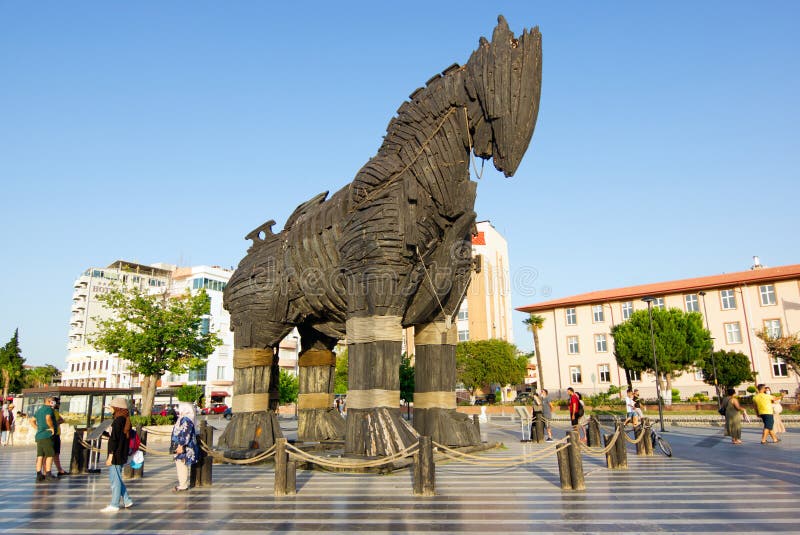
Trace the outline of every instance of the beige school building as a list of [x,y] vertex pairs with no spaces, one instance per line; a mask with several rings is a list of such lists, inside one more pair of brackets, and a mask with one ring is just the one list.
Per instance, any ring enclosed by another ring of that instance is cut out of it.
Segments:
[[[563,392],[569,387],[586,394],[606,391],[611,384],[619,386],[626,383],[625,370],[617,366],[610,329],[615,325],[628,319],[634,310],[648,309],[642,297],[655,296],[654,307],[671,308],[702,313],[713,338],[715,350],[737,351],[747,355],[759,382],[769,385],[773,392],[783,391],[794,396],[799,385],[797,376],[792,373],[782,359],[774,359],[766,351],[756,332],[765,330],[776,336],[797,333],[800,329],[800,264],[768,268],[760,267],[756,258],[755,266],[747,271],[656,283],[587,293],[521,307],[516,310],[542,316],[545,322],[539,332],[543,385],[550,390]],[[714,396],[714,387],[703,382],[701,371],[684,372],[673,380],[672,387],[679,389],[681,400],[699,392]],[[656,397],[654,376],[648,374],[634,375],[633,383],[647,399]]]

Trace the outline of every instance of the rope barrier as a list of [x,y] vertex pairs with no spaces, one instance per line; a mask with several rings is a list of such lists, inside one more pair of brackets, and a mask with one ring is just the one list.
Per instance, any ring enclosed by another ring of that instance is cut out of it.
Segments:
[[[579,442],[579,446],[582,452],[586,453],[593,456],[604,456],[615,447],[616,443],[619,438],[621,428],[617,428],[614,434],[610,440],[608,445],[604,448],[600,449],[593,447],[588,446],[582,442]],[[622,434],[626,436],[623,432]]]
[[291,444],[287,443],[286,448],[290,455],[298,459],[313,463],[320,466],[331,468],[344,468],[348,469],[377,467],[392,463],[398,460],[409,456],[418,449],[418,443],[415,443],[400,451],[390,456],[384,458],[371,461],[364,461],[356,463],[344,463],[330,460],[330,459],[313,455],[303,451]]
[[[644,427],[640,427],[641,432],[639,434],[638,438],[634,439],[636,440],[630,438],[627,434],[628,433],[623,433],[623,435],[626,441],[631,444],[637,444],[641,442],[644,438],[646,434],[645,431]],[[634,432],[635,434],[636,430],[634,427]]]
[[[452,460],[478,466],[487,466],[503,468],[517,466],[530,463],[541,459],[556,453],[561,450],[570,447],[567,438],[560,441],[556,442],[543,450],[534,454],[529,454],[508,458],[500,458],[496,457],[490,458],[476,456],[455,450],[433,441],[433,445],[437,448],[437,452]],[[504,459],[523,459],[515,462],[500,462]]]

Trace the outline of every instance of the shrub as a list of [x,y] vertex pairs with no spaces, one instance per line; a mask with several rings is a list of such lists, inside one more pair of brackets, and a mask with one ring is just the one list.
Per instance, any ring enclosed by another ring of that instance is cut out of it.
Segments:
[[680,393],[678,389],[674,388],[671,391],[671,398],[673,402],[679,402],[680,400]]
[[751,385],[747,387],[747,392],[751,394],[755,394],[757,392],[757,388],[755,386]]
[[690,397],[688,401],[697,403],[701,402],[705,402],[709,401],[709,400],[708,396],[702,393],[697,393]]

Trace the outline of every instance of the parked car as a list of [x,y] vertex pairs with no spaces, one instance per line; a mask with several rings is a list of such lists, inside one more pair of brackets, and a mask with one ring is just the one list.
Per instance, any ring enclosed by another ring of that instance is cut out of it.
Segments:
[[211,406],[203,408],[200,413],[205,415],[216,414],[222,414],[224,415],[226,411],[230,411],[227,405],[223,403],[212,403]]

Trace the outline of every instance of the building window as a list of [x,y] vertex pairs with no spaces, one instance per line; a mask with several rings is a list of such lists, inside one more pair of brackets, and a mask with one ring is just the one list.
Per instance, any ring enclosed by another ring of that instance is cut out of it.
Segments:
[[458,330],[458,340],[461,342],[469,341],[469,331],[470,330],[467,329],[463,330]]
[[634,382],[632,381],[640,382],[641,380],[641,372],[637,370],[628,370],[630,377],[631,381]]
[[781,323],[779,319],[764,320],[764,332],[768,334],[772,338],[780,338],[782,335]]
[[202,335],[204,335],[208,334],[210,330],[210,326],[211,318],[208,316],[203,316],[201,320],[200,330]]
[[604,322],[604,314],[603,305],[593,305],[592,308],[593,318],[593,322],[598,323]]
[[726,342],[729,344],[737,344],[742,342],[740,326],[739,322],[733,322],[724,324],[725,328],[726,338]]
[[772,366],[773,376],[778,377],[787,377],[788,373],[787,366],[785,360],[781,358],[772,358]]
[[627,302],[623,302],[621,306],[622,313],[622,317],[623,321],[628,320],[631,316],[633,312],[633,304],[632,300]]
[[653,307],[656,308],[661,309],[665,309],[664,297],[656,297],[653,302]]
[[605,334],[597,334],[593,337],[595,338],[596,352],[607,352],[607,339]]
[[206,377],[207,370],[205,364],[202,368],[193,370],[189,370],[188,375],[188,381],[205,381]]
[[459,310],[457,318],[460,321],[464,321],[468,320],[468,310],[464,307],[463,307]]
[[579,354],[579,341],[577,336],[567,336],[568,350],[568,354]]
[[686,294],[685,297],[685,307],[687,312],[699,312],[699,307],[698,298],[697,294]]
[[197,278],[192,280],[192,288],[196,290],[201,288],[204,289],[216,291],[223,291],[228,283],[224,282],[206,278]]
[[736,300],[733,288],[732,289],[724,290],[720,291],[722,310],[731,310],[736,309]]
[[599,376],[599,381],[602,383],[611,383],[610,366],[607,364],[602,364],[598,366]]
[[578,384],[582,383],[581,366],[571,366],[570,369],[571,384]]
[[577,323],[576,309],[574,308],[567,308],[566,311],[566,321],[567,325],[576,325]]
[[774,285],[765,285],[759,286],[760,300],[762,306],[768,306],[776,304],[776,298]]
[[217,370],[216,379],[219,380],[224,380],[225,378],[225,366],[217,366]]
[[695,369],[694,374],[694,376],[695,380],[700,381],[704,381],[705,377],[705,374],[704,374],[702,369]]

